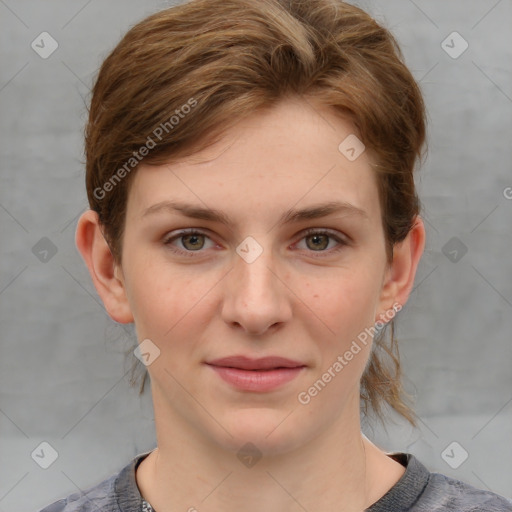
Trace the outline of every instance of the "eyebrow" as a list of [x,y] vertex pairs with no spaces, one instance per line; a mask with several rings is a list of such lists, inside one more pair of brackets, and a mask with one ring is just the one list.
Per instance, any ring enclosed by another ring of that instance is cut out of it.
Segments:
[[[367,212],[347,202],[331,201],[331,202],[315,204],[302,209],[290,209],[283,213],[277,223],[286,224],[320,218],[337,213],[356,216],[369,220]],[[215,209],[206,208],[195,205],[177,201],[162,201],[147,208],[142,212],[142,217],[146,217],[155,214],[164,212],[179,213],[186,217],[221,223],[226,225],[232,228],[233,223],[225,213],[219,210]]]

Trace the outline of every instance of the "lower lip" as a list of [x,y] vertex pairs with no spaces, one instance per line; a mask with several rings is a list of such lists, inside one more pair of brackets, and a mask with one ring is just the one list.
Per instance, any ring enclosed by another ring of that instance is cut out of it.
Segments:
[[265,370],[259,371],[209,365],[223,380],[242,390],[248,391],[261,392],[270,391],[277,388],[294,379],[305,367],[286,368],[282,368],[271,370]]

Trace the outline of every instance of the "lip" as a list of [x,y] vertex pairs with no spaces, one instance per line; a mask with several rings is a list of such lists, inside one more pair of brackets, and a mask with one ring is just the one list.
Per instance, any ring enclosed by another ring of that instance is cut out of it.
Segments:
[[217,359],[206,363],[209,365],[234,368],[246,370],[267,370],[281,368],[294,368],[306,366],[306,365],[300,362],[277,356],[271,356],[255,359],[240,355]]
[[258,359],[253,359],[242,356],[233,356],[225,358],[219,359],[205,363],[209,366],[226,382],[240,390],[256,392],[267,392],[278,388],[298,376],[307,367],[303,364],[289,359],[276,356],[271,356]]

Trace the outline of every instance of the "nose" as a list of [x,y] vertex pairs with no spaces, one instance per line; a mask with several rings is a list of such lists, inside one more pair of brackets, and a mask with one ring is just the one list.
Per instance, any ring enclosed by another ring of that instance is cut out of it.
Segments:
[[222,319],[228,324],[242,329],[248,334],[261,335],[274,328],[286,322],[291,318],[292,312],[290,301],[291,292],[285,283],[285,279],[278,270],[271,250],[265,250],[253,261],[247,260],[235,253],[233,269],[228,273],[223,291]]

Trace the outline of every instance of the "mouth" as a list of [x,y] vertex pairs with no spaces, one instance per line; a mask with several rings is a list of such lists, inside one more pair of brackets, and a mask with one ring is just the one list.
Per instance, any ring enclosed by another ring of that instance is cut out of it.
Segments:
[[206,363],[213,366],[253,371],[269,371],[279,369],[306,367],[307,366],[303,363],[278,356],[271,356],[255,359],[249,358],[245,356],[231,356],[214,360]]
[[300,362],[276,356],[271,356],[258,359],[251,359],[244,356],[233,356],[225,358],[218,359],[205,363],[211,367],[222,380],[239,390],[255,392],[267,392],[282,386],[297,377],[307,366]]

